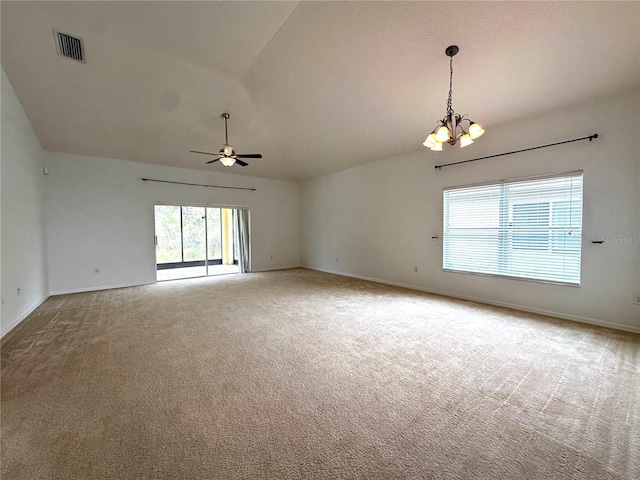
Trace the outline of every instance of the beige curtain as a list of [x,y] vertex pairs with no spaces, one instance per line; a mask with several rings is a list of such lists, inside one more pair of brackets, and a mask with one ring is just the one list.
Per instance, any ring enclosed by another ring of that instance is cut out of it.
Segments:
[[246,273],[251,272],[251,257],[249,219],[249,209],[235,209],[234,213],[236,240],[238,247],[238,261],[240,273]]

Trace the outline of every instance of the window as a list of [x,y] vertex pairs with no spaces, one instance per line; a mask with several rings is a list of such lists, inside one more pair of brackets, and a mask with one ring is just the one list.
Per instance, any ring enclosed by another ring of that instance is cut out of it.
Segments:
[[523,180],[507,181],[491,184],[444,189],[444,217],[443,268],[447,271],[487,274],[576,285],[580,285],[580,268],[582,221],[582,172],[574,172],[560,176]]
[[549,239],[547,232],[540,227],[548,227],[549,223],[549,216],[550,202],[542,203],[530,203],[513,205],[512,215],[513,237],[513,248],[524,250],[547,250]]

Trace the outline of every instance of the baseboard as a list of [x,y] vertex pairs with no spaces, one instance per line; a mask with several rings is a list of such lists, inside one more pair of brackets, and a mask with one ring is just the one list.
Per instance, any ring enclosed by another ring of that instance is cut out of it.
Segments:
[[300,263],[295,265],[285,266],[271,267],[263,269],[255,270],[253,270],[253,273],[262,272],[290,269],[296,268],[300,268],[301,267]]
[[0,335],[0,339],[3,339],[19,325],[34,311],[51,296],[47,294],[42,298],[38,301],[22,315],[13,322],[5,332]]
[[640,333],[640,327],[638,327],[579,316],[561,313],[537,308],[502,302],[484,298],[462,295],[454,293],[421,287],[414,285],[390,281],[326,269],[317,268],[305,265],[300,267],[311,270],[374,282],[414,290],[455,298],[522,311],[532,313],[598,326],[635,333]]
[[[61,295],[79,293],[83,293],[87,292],[130,287],[149,285],[158,283],[154,281],[152,282],[144,282],[113,285],[85,288],[66,290],[52,291],[50,295]],[[264,272],[269,271],[286,269],[293,268],[298,268],[301,266],[299,265],[287,266],[283,266],[266,269],[256,270],[253,272]],[[209,277],[193,277],[196,278],[212,278],[216,276],[211,276]]]
[[53,291],[52,290],[51,295],[61,295],[77,293],[81,293],[95,291],[123,288],[141,286],[148,285],[157,283],[154,281],[152,282],[145,282],[122,284],[104,286],[84,288],[67,290]]

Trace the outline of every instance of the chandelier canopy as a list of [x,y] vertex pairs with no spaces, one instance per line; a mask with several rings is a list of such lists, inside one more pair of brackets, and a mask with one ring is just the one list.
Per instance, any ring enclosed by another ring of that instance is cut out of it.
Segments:
[[452,107],[452,84],[453,72],[452,63],[453,57],[459,52],[459,47],[455,45],[451,45],[445,50],[445,54],[450,57],[450,88],[447,101],[447,109],[446,116],[440,120],[434,129],[428,136],[423,145],[433,151],[442,151],[442,144],[446,142],[451,145],[455,145],[459,141],[462,148],[469,145],[485,132],[481,125],[471,120],[465,115],[456,114]]

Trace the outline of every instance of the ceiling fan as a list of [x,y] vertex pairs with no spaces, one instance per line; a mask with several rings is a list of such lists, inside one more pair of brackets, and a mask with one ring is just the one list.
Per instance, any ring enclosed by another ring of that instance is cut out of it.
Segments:
[[246,166],[250,165],[241,159],[246,158],[262,158],[262,154],[236,154],[235,150],[229,145],[228,134],[227,121],[230,117],[229,113],[224,113],[221,115],[225,122],[225,143],[218,153],[214,153],[192,150],[189,152],[194,153],[214,156],[219,157],[205,163],[210,164],[219,161],[225,166],[229,167],[236,163],[242,166]]

